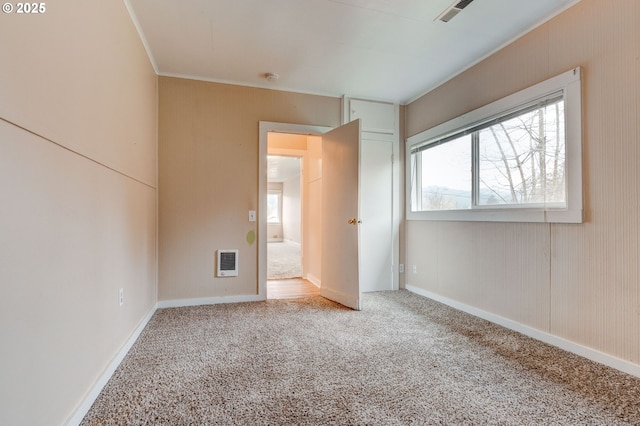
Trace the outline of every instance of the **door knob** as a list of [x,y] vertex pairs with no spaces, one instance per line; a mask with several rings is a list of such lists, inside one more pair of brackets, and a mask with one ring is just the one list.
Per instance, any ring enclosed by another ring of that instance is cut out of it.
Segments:
[[348,224],[354,225],[362,223],[362,221],[361,220],[357,220],[354,216],[354,218],[352,218],[348,220]]

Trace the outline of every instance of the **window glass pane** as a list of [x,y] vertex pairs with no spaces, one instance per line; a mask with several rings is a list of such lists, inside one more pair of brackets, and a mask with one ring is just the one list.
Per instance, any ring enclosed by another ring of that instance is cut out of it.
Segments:
[[279,205],[280,207],[279,199],[280,193],[274,192],[276,193],[267,193],[267,223],[280,223],[280,218]]
[[581,90],[580,69],[576,68],[407,138],[406,161],[406,216],[408,220],[428,220],[583,223],[581,140]]
[[472,197],[471,146],[471,135],[466,135],[461,137],[433,147],[428,148],[413,155],[421,155],[422,183],[421,205],[423,211],[434,210],[448,210],[467,209],[471,208]]
[[560,101],[522,114],[478,131],[479,171],[479,184],[478,205],[489,205],[565,203],[565,166],[564,101]]

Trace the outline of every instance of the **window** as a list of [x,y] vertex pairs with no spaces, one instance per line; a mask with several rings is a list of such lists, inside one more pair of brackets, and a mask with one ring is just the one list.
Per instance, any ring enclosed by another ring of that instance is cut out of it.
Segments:
[[431,220],[465,220],[578,223],[582,221],[580,68],[570,71],[407,139],[407,218]]
[[282,192],[279,190],[269,190],[267,196],[267,224],[281,224],[281,202]]

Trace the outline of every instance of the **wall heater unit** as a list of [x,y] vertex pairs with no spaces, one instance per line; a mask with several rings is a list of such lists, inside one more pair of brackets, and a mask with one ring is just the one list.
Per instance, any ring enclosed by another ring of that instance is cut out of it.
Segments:
[[231,277],[238,276],[238,258],[239,250],[219,249],[216,253],[216,277]]

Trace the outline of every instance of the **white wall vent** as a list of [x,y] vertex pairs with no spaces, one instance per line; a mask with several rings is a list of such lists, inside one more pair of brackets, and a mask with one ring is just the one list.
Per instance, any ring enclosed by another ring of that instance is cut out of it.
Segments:
[[231,277],[238,276],[238,258],[239,250],[221,249],[216,251],[216,277]]
[[439,20],[443,22],[448,22],[460,12],[474,0],[457,0],[441,13],[435,20]]

